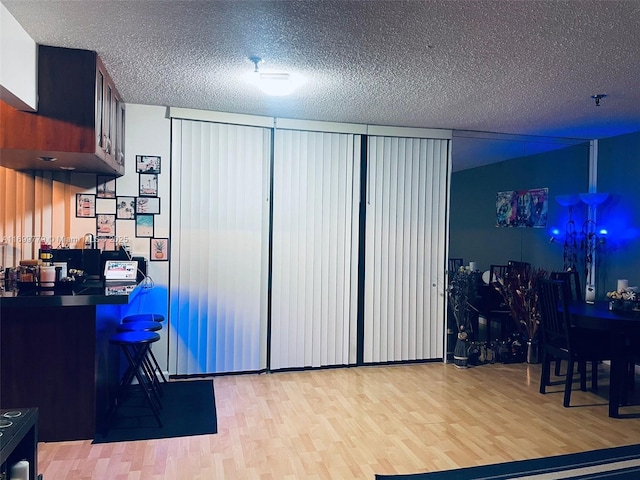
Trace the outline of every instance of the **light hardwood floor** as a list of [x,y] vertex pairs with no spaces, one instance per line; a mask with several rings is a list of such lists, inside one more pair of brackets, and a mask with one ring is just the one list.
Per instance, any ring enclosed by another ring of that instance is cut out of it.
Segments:
[[[440,470],[525,459],[640,443],[640,418],[608,419],[606,398],[595,393],[573,390],[571,409],[562,408],[562,385],[553,386],[545,396],[538,393],[540,365],[498,364],[459,369],[452,364],[430,363],[422,364],[332,369],[268,374],[215,377],[214,382],[218,421],[218,434],[182,438],[94,445],[89,441],[39,443],[39,470],[46,480],[106,479],[110,480],[309,479],[373,479],[375,474],[410,473]],[[601,365],[603,383],[598,394],[606,394],[606,365]],[[640,406],[623,407],[623,413],[640,415]]]

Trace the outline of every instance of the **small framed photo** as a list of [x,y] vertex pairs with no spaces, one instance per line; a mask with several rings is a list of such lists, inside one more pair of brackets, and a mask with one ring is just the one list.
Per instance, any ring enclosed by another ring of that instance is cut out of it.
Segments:
[[151,238],[151,250],[150,261],[168,261],[169,257],[169,238]]
[[99,250],[106,251],[115,251],[116,249],[115,236],[97,236],[97,246]]
[[123,220],[131,220],[135,219],[136,199],[135,197],[126,196],[117,197],[116,206],[116,218]]
[[97,214],[97,237],[115,237],[116,232],[115,228],[116,214]]
[[116,198],[98,198],[96,201],[96,214],[116,214]]
[[96,214],[96,195],[92,194],[76,194],[76,217],[85,218],[95,218]]
[[139,174],[139,196],[154,197],[158,195],[158,178],[157,174]]
[[154,215],[142,214],[140,215],[136,215],[135,221],[136,223],[136,229],[135,236],[141,238],[152,238],[154,235]]
[[109,176],[97,175],[97,187],[96,185],[97,198],[116,198],[116,178]]
[[156,156],[136,155],[136,172],[139,173],[157,174],[161,173],[161,156]]
[[160,197],[138,197],[136,200],[136,214],[160,214]]

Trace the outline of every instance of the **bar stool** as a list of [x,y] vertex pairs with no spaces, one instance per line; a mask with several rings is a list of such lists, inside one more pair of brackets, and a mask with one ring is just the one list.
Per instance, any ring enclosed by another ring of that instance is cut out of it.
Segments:
[[[116,327],[116,332],[139,331],[149,331],[156,332],[162,330],[162,324],[157,321],[143,320],[138,321],[131,321],[121,324]],[[157,378],[155,373],[156,369],[159,372],[163,382],[166,383],[167,381],[151,348],[149,348],[147,353],[150,371],[153,372],[154,384],[157,384]],[[158,388],[161,394],[162,394],[159,384],[158,383]]]
[[126,323],[140,321],[154,321],[160,323],[164,322],[164,316],[160,314],[152,313],[144,313],[140,314],[135,314],[124,316],[121,323]]
[[136,378],[154,415],[159,426],[163,427],[159,414],[162,407],[158,392],[154,386],[153,378],[143,364],[152,343],[154,343],[160,340],[160,335],[153,331],[140,331],[125,331],[116,333],[111,336],[109,340],[111,344],[120,346],[128,361],[129,365],[124,374],[117,390],[114,402],[108,412],[107,416],[116,411],[119,401],[125,391],[130,385],[134,378]]

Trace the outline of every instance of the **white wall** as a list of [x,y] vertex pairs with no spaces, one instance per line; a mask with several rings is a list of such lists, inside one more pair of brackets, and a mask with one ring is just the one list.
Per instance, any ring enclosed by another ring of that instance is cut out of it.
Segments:
[[[125,140],[125,175],[116,180],[116,196],[138,196],[139,188],[139,175],[136,171],[136,155],[161,156],[161,172],[158,176],[158,195],[160,199],[160,214],[154,217],[154,237],[169,238],[170,150],[170,121],[165,115],[166,107],[131,104],[126,105]],[[123,313],[160,313],[168,320],[168,303],[169,261],[147,261],[148,275],[153,281],[153,288],[142,293]],[[150,238],[135,238],[135,220],[117,220],[116,236],[127,241],[134,256],[142,256],[149,260],[151,244]],[[162,368],[166,371],[168,348],[168,329],[169,322],[165,320],[160,342],[154,345],[154,352]]]
[[4,6],[0,2],[0,98],[16,109],[32,111],[37,110],[37,47],[34,41],[21,26]]

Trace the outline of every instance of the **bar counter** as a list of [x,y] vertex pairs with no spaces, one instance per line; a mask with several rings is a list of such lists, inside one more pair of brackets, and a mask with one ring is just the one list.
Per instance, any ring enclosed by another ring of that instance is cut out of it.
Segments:
[[65,288],[49,289],[39,289],[34,286],[10,291],[2,291],[0,297],[0,305],[4,307],[44,307],[79,306],[110,304],[126,304],[139,292],[137,282],[111,282],[107,283],[103,281],[86,281],[77,285],[71,284]]
[[54,441],[86,439],[93,438],[115,393],[119,378],[120,351],[109,343],[109,338],[120,322],[121,308],[132,303],[143,287],[134,283],[108,283],[97,281],[75,285],[70,289],[49,291],[27,288],[17,291],[4,291],[0,296],[0,409],[39,407],[39,441]]

